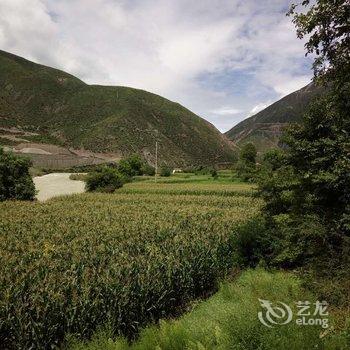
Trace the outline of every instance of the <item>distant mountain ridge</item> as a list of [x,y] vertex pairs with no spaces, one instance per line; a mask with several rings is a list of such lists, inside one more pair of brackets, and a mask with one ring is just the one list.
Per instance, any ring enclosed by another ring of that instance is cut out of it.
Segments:
[[[180,105],[157,95],[141,90],[125,87],[89,85],[77,78],[62,71],[34,63],[18,56],[0,50],[0,128],[15,128],[20,131],[35,133],[31,138],[35,141],[95,152],[112,154],[119,158],[134,153],[139,153],[152,164],[154,160],[154,150],[155,140],[158,140],[160,148],[160,161],[172,165],[224,163],[234,161],[234,148],[232,143],[211,124]],[[1,144],[7,143],[2,139]]]
[[312,83],[299,90],[291,94],[286,96],[253,116],[244,120],[225,133],[227,137],[238,145],[250,142],[254,143],[259,151],[262,152],[270,148],[278,147],[280,137],[284,128],[290,123],[299,122],[311,101],[326,90],[322,87],[317,86],[313,83]]

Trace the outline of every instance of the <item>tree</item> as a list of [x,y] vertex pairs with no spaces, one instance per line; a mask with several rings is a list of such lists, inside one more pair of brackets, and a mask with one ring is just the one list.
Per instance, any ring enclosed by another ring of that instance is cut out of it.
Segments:
[[[312,54],[316,55],[313,66],[316,78],[323,78],[327,81],[338,82],[349,82],[350,48],[350,5],[349,0],[318,0],[312,5],[310,0],[304,0],[297,4],[293,4],[288,15],[293,16],[293,22],[297,28],[297,35],[300,39],[308,35],[309,39],[305,46],[307,51],[306,55]],[[300,6],[308,8],[306,13],[296,11]]]
[[263,166],[266,167],[271,170],[274,171],[278,169],[284,164],[285,158],[285,154],[282,150],[278,149],[273,149],[266,151],[264,155],[263,156]]
[[36,192],[34,183],[29,173],[29,169],[31,165],[30,159],[19,157],[10,152],[6,152],[0,147],[0,201],[11,199],[24,200],[34,200]]
[[306,46],[307,54],[313,53],[315,57],[314,64],[315,84],[325,84],[329,87],[327,95],[313,102],[303,118],[302,123],[290,126],[285,133],[282,140],[286,147],[286,151],[281,162],[271,154],[264,157],[272,165],[269,170],[259,181],[259,190],[266,203],[264,208],[266,220],[273,244],[271,259],[276,263],[289,266],[305,263],[311,259],[319,259],[322,254],[326,255],[332,252],[334,256],[346,257],[350,249],[350,90],[350,6],[349,1],[335,0],[317,0],[312,6],[309,1],[304,1],[300,4],[308,9],[305,13],[297,12],[297,6],[293,5],[289,14],[294,16],[298,37],[310,36]]
[[246,162],[244,163],[256,164],[256,160],[257,152],[256,148],[253,143],[246,143],[242,148],[240,154],[240,160]]
[[327,222],[337,226],[339,222],[343,222],[343,229],[350,233],[350,188],[349,184],[350,174],[350,30],[350,4],[348,0],[318,0],[311,6],[309,0],[305,0],[300,4],[308,9],[306,13],[296,12],[298,6],[294,4],[289,14],[293,16],[293,21],[296,25],[298,38],[302,38],[308,34],[309,39],[305,46],[308,55],[312,53],[316,56],[313,64],[316,83],[328,84],[330,91],[327,96],[316,101],[305,116],[302,124],[291,127],[285,136],[285,140],[289,147],[289,163],[294,168],[300,179],[299,190],[311,205],[311,210],[325,217]]
[[252,143],[246,143],[242,148],[240,152],[240,158],[236,166],[236,169],[239,177],[244,181],[250,181],[254,180],[256,173],[256,161],[257,151],[255,147]]

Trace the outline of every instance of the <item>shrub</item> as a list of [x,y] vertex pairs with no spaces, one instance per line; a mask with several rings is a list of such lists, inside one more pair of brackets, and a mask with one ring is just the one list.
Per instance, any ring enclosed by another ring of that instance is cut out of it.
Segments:
[[70,180],[79,181],[86,181],[87,177],[87,175],[86,174],[76,173],[72,173],[74,174],[70,174],[69,178]]
[[235,228],[233,238],[233,244],[235,248],[235,259],[240,265],[245,267],[247,266],[254,267],[262,260],[267,260],[269,255],[271,254],[271,242],[269,233],[267,230],[266,223],[263,217],[259,216],[248,221],[244,224]]
[[217,178],[218,180],[218,173],[216,169],[214,168],[213,167],[210,171],[211,176],[216,180]]
[[119,162],[118,167],[118,171],[122,174],[127,177],[131,177],[139,175],[142,175],[142,164],[143,166],[141,159],[138,155],[135,154],[125,159],[123,159]]
[[323,252],[331,247],[325,238],[327,234],[325,226],[316,215],[293,216],[286,214],[281,214],[268,218],[261,216],[250,220],[245,224],[236,228],[233,236],[234,242],[236,259],[240,265],[244,266],[255,267],[261,262],[269,266],[291,268],[302,266],[311,263],[315,257],[321,258]]
[[325,254],[333,254],[340,258],[340,253],[349,247],[350,222],[349,218],[350,198],[349,182],[350,176],[349,168],[350,160],[348,149],[348,136],[350,129],[348,110],[342,105],[350,102],[349,97],[345,96],[341,102],[334,93],[330,93],[324,97],[320,98],[312,103],[308,112],[304,115],[302,124],[291,126],[284,134],[284,142],[288,147],[283,155],[273,154],[263,157],[270,166],[265,166],[259,177],[259,192],[265,201],[264,216],[271,218],[271,230],[277,230],[276,236],[280,238],[281,250],[276,253],[275,261],[280,262],[282,266],[304,263],[314,259],[325,258]]
[[16,156],[12,153],[6,152],[0,147],[0,201],[11,199],[24,200],[34,200],[36,192],[34,184],[29,172],[29,170],[31,163],[29,159]]
[[118,164],[117,168],[118,172],[124,176],[125,177],[131,178],[132,177],[134,173],[129,162],[126,160],[122,159]]
[[164,177],[168,177],[171,176],[171,169],[166,165],[162,165],[160,169],[160,175]]
[[206,175],[210,174],[209,168],[206,166],[200,165],[195,168],[195,174],[198,175]]
[[141,172],[143,175],[154,176],[155,174],[155,168],[150,165],[146,163],[142,165]]
[[183,168],[182,171],[184,173],[190,173],[188,174],[192,173],[195,173],[196,171],[196,167],[194,166],[187,166]]
[[187,167],[183,169],[182,170],[183,173],[193,173],[197,175],[210,175],[215,178],[216,178],[217,173],[216,169],[212,166],[200,165],[196,166],[193,166]]
[[116,170],[110,167],[104,166],[94,172],[88,174],[86,178],[86,190],[89,192],[103,192],[112,193],[117,189],[122,187],[125,180],[121,174]]
[[135,154],[133,155],[131,155],[127,160],[129,163],[133,172],[133,176],[140,175],[142,175],[142,170],[141,172],[142,166],[143,164],[141,159],[139,155]]

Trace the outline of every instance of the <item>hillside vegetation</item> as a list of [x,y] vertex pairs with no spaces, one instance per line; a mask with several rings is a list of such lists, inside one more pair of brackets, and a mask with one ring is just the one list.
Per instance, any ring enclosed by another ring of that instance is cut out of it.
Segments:
[[279,144],[283,129],[289,124],[301,121],[303,115],[312,101],[318,96],[324,93],[324,88],[311,83],[305,87],[281,99],[255,115],[246,119],[235,126],[226,133],[227,137],[234,142],[239,145],[245,144],[251,142],[256,146],[259,152],[263,152],[271,148],[276,148]]
[[84,149],[96,152],[106,152],[124,156],[134,153],[139,153],[152,163],[154,156],[155,139],[159,140],[161,161],[174,165],[230,162],[235,158],[231,143],[212,125],[180,105],[157,95],[144,91],[126,87],[119,87],[88,85],[73,76],[62,71],[37,64],[0,50],[0,127],[16,127],[23,130],[39,133],[36,139],[79,149]]

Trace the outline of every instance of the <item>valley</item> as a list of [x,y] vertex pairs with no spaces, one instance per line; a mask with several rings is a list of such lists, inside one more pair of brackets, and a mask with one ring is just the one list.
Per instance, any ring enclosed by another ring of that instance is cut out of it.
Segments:
[[1,0],[0,5],[0,350],[350,350],[350,5],[348,0],[215,1],[103,1]]

